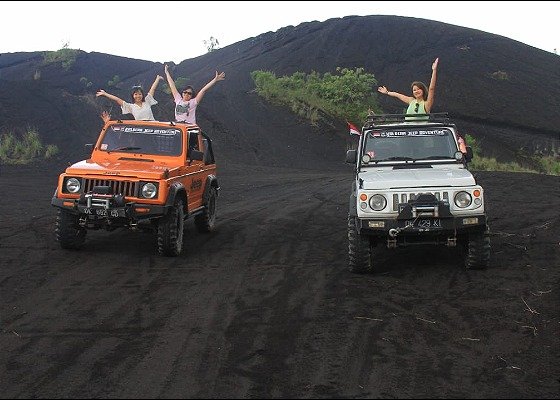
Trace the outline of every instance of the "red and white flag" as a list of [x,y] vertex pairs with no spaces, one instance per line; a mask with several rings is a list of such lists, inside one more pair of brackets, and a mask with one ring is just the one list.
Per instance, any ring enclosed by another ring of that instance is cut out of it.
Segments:
[[347,120],[347,122],[349,129],[351,135],[356,135],[360,136],[361,134],[360,130],[355,126],[349,122]]

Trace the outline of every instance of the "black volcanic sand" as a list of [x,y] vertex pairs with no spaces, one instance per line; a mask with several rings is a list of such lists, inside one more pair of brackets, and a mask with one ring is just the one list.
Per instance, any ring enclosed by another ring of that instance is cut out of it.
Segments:
[[178,258],[157,257],[153,235],[125,231],[91,232],[82,251],[63,251],[53,239],[55,209],[49,205],[60,168],[1,167],[0,182],[4,192],[0,207],[0,397],[5,398],[178,398],[370,398],[374,397],[557,398],[560,386],[560,214],[560,178],[533,174],[479,173],[477,177],[486,190],[493,249],[491,268],[485,271],[466,271],[456,249],[428,247],[378,251],[376,274],[356,275],[347,271],[346,213],[352,171],[344,164],[334,171],[227,165],[220,166],[220,194],[217,232],[205,235],[197,234],[192,221],[187,224],[186,251]]

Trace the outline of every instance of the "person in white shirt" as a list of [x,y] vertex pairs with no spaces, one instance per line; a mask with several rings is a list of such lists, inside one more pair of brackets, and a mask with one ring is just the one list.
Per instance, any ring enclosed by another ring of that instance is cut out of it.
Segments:
[[144,95],[143,89],[139,86],[133,86],[131,96],[133,102],[131,103],[126,102],[118,97],[108,93],[101,89],[96,93],[97,97],[102,96],[106,97],[114,101],[121,106],[122,114],[132,114],[136,120],[148,120],[152,121],[155,120],[153,114],[151,107],[158,103],[153,96],[160,80],[164,80],[161,75],[158,74],[147,95]]

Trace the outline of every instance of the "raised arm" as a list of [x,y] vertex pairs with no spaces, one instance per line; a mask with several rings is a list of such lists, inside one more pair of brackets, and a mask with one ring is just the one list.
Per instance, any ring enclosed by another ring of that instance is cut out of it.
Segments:
[[407,96],[397,92],[389,91],[385,86],[381,86],[378,88],[378,92],[388,95],[388,96],[397,98],[407,104],[409,104],[415,98],[408,96]]
[[217,82],[225,79],[225,72],[218,73],[218,71],[216,71],[216,73],[215,77],[202,88],[198,93],[196,97],[197,103],[200,103],[204,95],[208,89],[209,89]]
[[169,86],[173,96],[175,99],[178,95],[180,97],[179,93],[168,69],[168,65],[166,64],[164,68],[165,68],[165,73],[167,80],[167,82]]
[[425,109],[427,113],[430,113],[434,100],[435,94],[435,90],[437,74],[437,68],[439,60],[439,58],[436,58],[432,66],[432,74],[428,91],[427,99],[425,103]]
[[160,80],[163,80],[163,78],[161,75],[157,75],[154,82],[153,83],[148,93],[149,94],[153,97],[156,89],[158,85]]
[[111,115],[108,111],[104,110],[101,114],[101,118],[104,122],[105,123],[109,122],[111,119]]
[[102,96],[106,97],[116,102],[121,106],[123,105],[124,101],[118,97],[110,94],[106,92],[102,89],[100,89],[96,94],[97,97]]

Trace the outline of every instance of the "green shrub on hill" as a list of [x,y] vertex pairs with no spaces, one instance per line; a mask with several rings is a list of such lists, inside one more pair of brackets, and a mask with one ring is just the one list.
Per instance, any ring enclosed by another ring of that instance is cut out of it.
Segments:
[[203,42],[207,49],[208,53],[209,53],[219,48],[219,41],[215,38],[212,36],[210,36],[209,40],[204,40]]
[[503,71],[499,70],[501,71],[496,71],[491,74],[491,76],[493,79],[500,80],[509,80],[509,75],[507,72]]
[[380,108],[377,101],[377,94],[371,89],[378,84],[374,75],[365,72],[364,68],[351,69],[338,67],[335,73],[329,73],[321,74],[313,71],[309,74],[297,72],[290,76],[277,77],[273,72],[258,70],[251,73],[256,86],[255,92],[273,104],[287,106],[295,113],[317,125],[322,115],[342,120],[353,121],[365,121],[369,109],[380,113]]
[[533,165],[537,165],[538,169],[523,166],[516,162],[498,162],[494,157],[485,157],[481,155],[481,147],[473,136],[466,134],[466,141],[473,151],[473,159],[469,165],[469,168],[474,170],[493,171],[520,172],[540,173],[550,175],[560,175],[560,161],[558,157],[550,156],[539,156],[535,155],[529,158],[531,159]]
[[121,81],[119,75],[114,75],[112,79],[108,81],[108,86],[110,87],[117,86],[120,82]]
[[560,158],[552,156],[544,156],[542,157],[538,157],[537,159],[543,171],[547,171],[544,173],[551,175],[555,175],[560,176]]
[[54,145],[43,146],[40,139],[37,129],[33,127],[28,127],[26,131],[21,138],[10,132],[0,135],[0,160],[3,164],[16,165],[26,164],[41,159],[49,159],[58,153],[58,148]]
[[62,48],[56,51],[49,51],[44,54],[44,64],[48,64],[60,62],[62,67],[67,70],[75,63],[79,50],[69,48],[69,44],[65,43]]
[[87,88],[91,87],[93,83],[87,78],[85,77],[81,77],[80,80],[81,83]]

